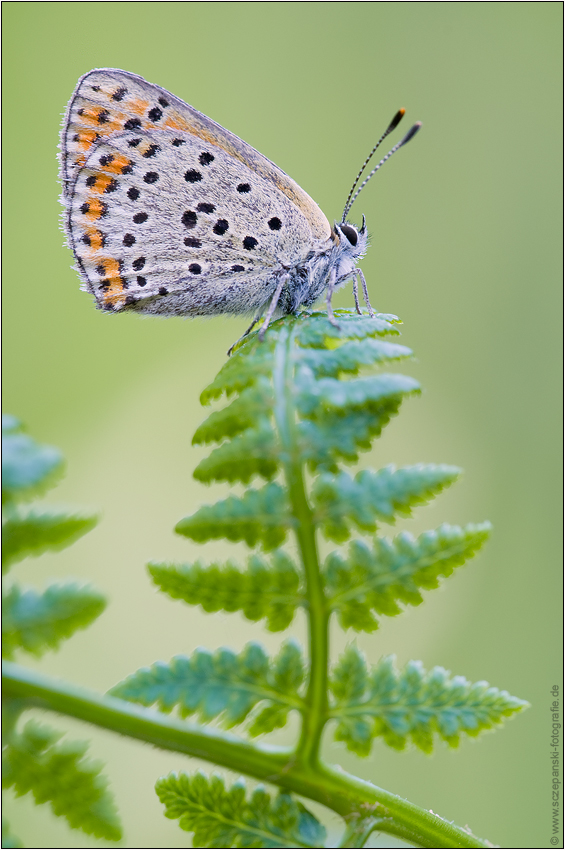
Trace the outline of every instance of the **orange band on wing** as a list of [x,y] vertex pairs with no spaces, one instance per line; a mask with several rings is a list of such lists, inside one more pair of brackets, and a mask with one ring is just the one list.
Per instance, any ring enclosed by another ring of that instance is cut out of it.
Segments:
[[84,107],[78,110],[78,114],[85,123],[94,124],[102,128],[105,135],[113,131],[121,129],[121,123],[117,114],[111,115],[109,111],[102,107]]
[[97,253],[104,246],[105,236],[101,231],[96,228],[91,226],[86,226],[84,236],[83,234],[82,240],[90,249],[90,253],[93,255]]
[[96,176],[96,180],[90,187],[93,192],[100,193],[106,192],[110,191],[117,186],[117,182],[114,178],[107,175],[102,174]]
[[87,221],[91,222],[96,221],[102,217],[107,211],[107,205],[98,199],[95,198],[82,205],[81,210]]
[[114,153],[110,162],[106,163],[100,163],[103,170],[116,174],[128,173],[126,171],[131,169],[132,163],[127,157],[116,153]]
[[149,106],[149,102],[141,100],[132,100],[134,99],[128,101],[128,108],[137,114],[142,115],[145,113]]
[[164,128],[168,128],[172,129],[190,131],[188,123],[177,113],[175,113],[175,117],[168,117],[164,124]]
[[97,270],[100,274],[105,273],[98,286],[98,290],[102,293],[102,299],[105,305],[110,306],[116,306],[124,296],[125,282],[121,275],[121,269],[119,261],[113,258],[106,258],[99,261],[97,266]]

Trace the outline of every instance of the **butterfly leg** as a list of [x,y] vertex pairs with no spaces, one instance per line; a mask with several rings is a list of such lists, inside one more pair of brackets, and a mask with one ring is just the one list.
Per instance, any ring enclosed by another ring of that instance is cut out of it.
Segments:
[[334,287],[343,283],[350,279],[354,280],[353,281],[353,293],[356,311],[359,315],[362,315],[362,311],[360,306],[358,294],[358,286],[357,275],[358,269],[354,269],[353,271],[347,273],[338,279],[334,285]]
[[359,315],[362,315],[362,312],[360,306],[358,295],[358,285],[357,274],[353,278],[353,293],[355,304],[356,310]]
[[255,317],[250,325],[241,337],[231,346],[227,352],[227,357],[231,356],[232,353],[235,348],[251,331],[257,322],[258,322],[262,315],[262,311]]
[[363,290],[364,298],[368,308],[370,316],[374,317],[375,314],[370,302],[369,297],[368,290],[365,278],[363,272],[358,267],[355,271],[357,276],[360,278]]
[[332,271],[328,284],[326,296],[326,305],[327,309],[328,319],[331,324],[338,329],[340,329],[340,326],[335,318],[331,301],[332,297],[335,287],[335,271]]
[[259,340],[262,341],[275,311],[283,288],[289,278],[289,274],[282,274],[272,298],[263,323],[259,332]]

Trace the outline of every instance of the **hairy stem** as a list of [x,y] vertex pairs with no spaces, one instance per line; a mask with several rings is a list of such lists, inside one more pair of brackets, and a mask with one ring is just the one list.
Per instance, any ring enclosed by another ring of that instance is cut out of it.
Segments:
[[361,816],[349,819],[344,834],[338,848],[363,848],[366,842],[372,833],[377,827],[378,819],[371,816],[367,817]]
[[293,514],[297,521],[295,531],[307,583],[309,604],[307,611],[309,631],[309,657],[310,667],[309,682],[305,708],[302,713],[302,727],[295,757],[302,763],[315,768],[318,762],[322,732],[327,718],[328,623],[329,617],[327,604],[321,580],[313,514],[307,499],[303,471],[296,431],[296,417],[292,394],[294,362],[293,358],[294,332],[285,329],[280,335],[275,352],[274,374],[275,404],[275,420],[281,443],[284,473]]
[[372,815],[379,820],[377,830],[400,836],[417,845],[432,848],[488,848],[494,845],[387,791],[323,763],[314,768],[297,762],[293,751],[250,744],[230,734],[204,728],[144,707],[115,698],[100,695],[48,677],[11,662],[3,662],[4,697],[25,701],[25,706],[51,710],[148,743],[163,749],[202,759],[272,784],[321,803],[346,818]]

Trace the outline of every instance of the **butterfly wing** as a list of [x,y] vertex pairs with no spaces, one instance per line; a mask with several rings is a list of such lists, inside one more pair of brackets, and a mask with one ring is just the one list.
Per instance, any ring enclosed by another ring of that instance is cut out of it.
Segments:
[[245,313],[260,308],[275,290],[278,271],[303,263],[313,245],[310,223],[302,212],[270,181],[221,148],[183,131],[142,129],[137,132],[114,132],[92,144],[83,165],[74,167],[75,175],[67,202],[67,232],[87,289],[93,293],[102,309],[118,311],[125,308],[166,315],[200,315],[224,312]]
[[172,94],[134,74],[114,69],[98,69],[88,73],[81,78],[67,108],[61,140],[61,176],[64,197],[71,191],[77,171],[84,166],[91,146],[112,133],[143,130],[178,130],[192,135],[205,143],[219,148],[274,186],[303,214],[307,221],[314,239],[326,241],[330,236],[330,226],[324,214],[310,197],[287,175],[273,163],[245,142]]

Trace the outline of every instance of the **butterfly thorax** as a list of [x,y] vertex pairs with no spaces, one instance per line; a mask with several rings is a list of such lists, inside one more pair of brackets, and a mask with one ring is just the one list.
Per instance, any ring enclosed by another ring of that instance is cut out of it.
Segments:
[[350,223],[343,224],[334,223],[330,239],[315,246],[309,253],[305,260],[288,270],[289,280],[282,292],[279,302],[279,312],[285,314],[296,312],[301,306],[310,307],[327,289],[331,284],[333,289],[349,280],[360,259],[364,256],[367,246],[368,238],[364,220],[361,229]]

